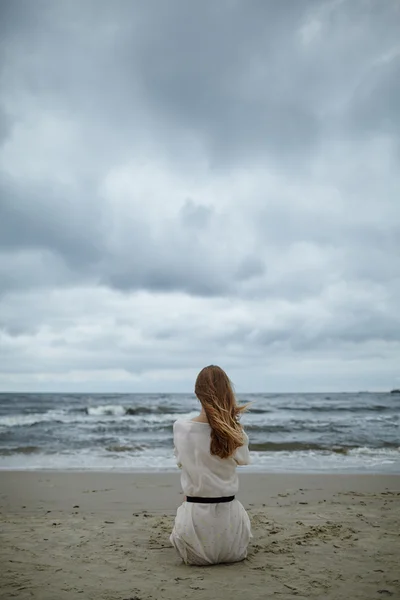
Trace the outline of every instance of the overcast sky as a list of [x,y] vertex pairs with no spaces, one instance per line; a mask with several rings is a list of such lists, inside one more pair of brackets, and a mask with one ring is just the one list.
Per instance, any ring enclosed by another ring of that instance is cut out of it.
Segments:
[[192,391],[196,373],[209,362],[222,365],[241,392],[374,390],[400,387],[400,2],[396,0],[0,0],[0,391]]

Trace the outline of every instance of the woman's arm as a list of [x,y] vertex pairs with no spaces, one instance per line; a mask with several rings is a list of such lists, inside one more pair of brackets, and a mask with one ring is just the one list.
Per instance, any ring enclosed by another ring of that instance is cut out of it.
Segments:
[[175,429],[176,423],[174,423],[173,428],[173,433],[174,449],[174,453],[177,465],[180,468],[182,468],[182,465],[178,449],[177,437],[176,432],[176,427]]
[[247,465],[251,463],[251,459],[249,451],[249,439],[246,433],[244,431],[244,444],[235,451],[234,458],[235,462],[239,465]]

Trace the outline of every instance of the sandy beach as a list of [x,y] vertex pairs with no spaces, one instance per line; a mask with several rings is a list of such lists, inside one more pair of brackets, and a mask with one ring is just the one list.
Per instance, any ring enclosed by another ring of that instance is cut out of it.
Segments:
[[247,561],[236,565],[197,568],[183,566],[168,541],[177,505],[182,501],[178,474],[148,474],[65,472],[4,472],[0,473],[1,542],[0,547],[0,599],[71,600],[77,598],[92,600],[207,599],[239,599],[292,598],[357,599],[400,598],[400,476],[360,475],[315,475],[241,474],[240,499],[250,514],[254,536]]

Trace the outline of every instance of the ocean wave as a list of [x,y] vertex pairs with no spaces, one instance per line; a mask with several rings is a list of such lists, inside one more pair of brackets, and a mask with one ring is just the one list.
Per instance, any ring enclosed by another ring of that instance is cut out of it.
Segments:
[[[273,452],[252,452],[252,464],[240,469],[250,472],[267,473],[271,472],[326,473],[395,473],[400,474],[400,449],[384,449],[364,447],[358,447],[350,450],[345,454],[315,450],[289,451],[277,453]],[[136,452],[134,461],[129,451],[113,452],[105,452],[95,448],[87,448],[78,452],[16,454],[7,456],[0,456],[0,470],[41,470],[45,469],[111,471],[141,472],[160,471],[178,471],[172,450],[166,452],[165,449],[150,447]]]
[[145,446],[140,446],[120,445],[114,445],[104,448],[108,452],[117,453],[142,451],[143,450]]
[[330,405],[327,406],[321,405],[297,406],[295,403],[291,405],[285,405],[277,406],[276,409],[281,411],[310,412],[310,413],[317,412],[317,413],[321,412],[325,413],[346,412],[352,413],[359,412],[385,412],[394,411],[396,407],[389,405],[382,405],[378,404],[374,405],[367,405],[361,406],[357,405],[353,406],[349,405],[338,405],[334,406]]
[[245,414],[249,414],[247,413],[254,414],[267,414],[273,412],[273,410],[272,409],[264,408],[255,408],[250,405]]
[[[317,451],[336,454],[346,454],[352,451],[366,450],[366,448],[355,445],[337,445],[329,446],[316,443],[298,442],[264,442],[262,443],[250,443],[250,451],[259,453],[272,452],[288,452]],[[370,448],[370,452],[375,452],[378,450],[383,450],[390,449],[400,451],[398,444],[387,442],[380,448]]]
[[154,407],[138,406],[134,407],[121,405],[101,405],[99,406],[90,406],[83,409],[85,413],[91,416],[129,416],[152,415],[168,415],[183,414],[186,412],[183,408],[167,406],[152,406]]
[[253,433],[258,434],[306,432],[306,431],[312,434],[317,433],[340,433],[344,430],[355,428],[351,424],[339,422],[330,422],[308,421],[301,421],[273,422],[265,422],[257,423],[247,422],[243,424],[245,429],[249,434]]
[[179,417],[188,413],[178,412],[169,412],[165,409],[153,409],[145,407],[140,407],[134,408],[121,405],[102,405],[98,406],[86,407],[82,409],[58,410],[50,410],[45,412],[11,415],[4,415],[0,416],[0,427],[10,428],[11,427],[25,427],[35,425],[44,422],[49,422],[70,424],[75,423],[84,423],[89,421],[89,419],[108,422],[112,421],[111,416],[117,421],[124,418],[129,418],[137,417],[142,422],[163,424],[163,420],[172,422]]
[[41,448],[40,448],[36,446],[21,446],[17,447],[4,447],[0,448],[0,456],[11,456],[17,454],[27,454],[25,455],[32,454],[36,454],[41,452]]
[[397,446],[388,444],[383,447],[374,448],[370,447],[361,446],[352,448],[349,452],[349,455],[355,456],[366,457],[397,457],[397,461],[400,457],[400,446]]
[[85,412],[90,416],[124,416],[126,413],[126,408],[120,405],[105,405],[101,406],[86,407]]
[[[40,413],[23,414],[2,416],[0,418],[0,426],[9,427],[14,427],[29,426],[48,421],[51,422],[64,422],[68,421],[68,417],[67,413],[62,410],[51,410],[46,412]],[[69,417],[70,421],[72,417]]]

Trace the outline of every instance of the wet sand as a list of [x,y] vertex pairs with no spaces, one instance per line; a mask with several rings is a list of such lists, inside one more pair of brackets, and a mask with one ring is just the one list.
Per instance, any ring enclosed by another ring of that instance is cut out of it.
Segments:
[[0,599],[72,600],[78,598],[93,600],[220,599],[312,598],[365,600],[383,598],[400,599],[400,476],[382,475],[291,475],[242,473],[239,498],[249,512],[254,535],[246,562],[230,566],[188,567],[183,565],[168,541],[176,508],[182,500],[178,474],[148,474],[68,472],[0,472]]

